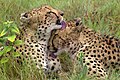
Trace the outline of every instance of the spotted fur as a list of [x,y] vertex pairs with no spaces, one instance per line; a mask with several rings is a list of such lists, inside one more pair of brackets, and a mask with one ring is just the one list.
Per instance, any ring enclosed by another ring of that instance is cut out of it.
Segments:
[[107,70],[110,68],[114,69],[112,68],[120,69],[120,39],[115,38],[113,37],[100,34],[89,28],[84,26],[82,23],[81,19],[77,19],[81,22],[80,23],[78,26],[72,26],[68,25],[65,30],[58,30],[54,33],[50,39],[49,46],[49,50],[55,54],[53,55],[59,55],[60,52],[66,51],[69,55],[72,60],[75,61],[77,60],[77,56],[81,51],[84,55],[83,60],[83,63],[87,66],[88,70],[88,75],[93,75],[99,77],[97,78],[102,78],[104,79],[107,75]]
[[[21,24],[20,29],[21,34],[17,36],[16,40],[19,39],[24,41],[24,44],[19,46],[14,46],[15,50],[13,51],[18,52],[22,55],[23,59],[25,59],[31,61],[30,64],[34,63],[37,67],[38,68],[44,70],[46,72],[55,72],[61,69],[61,67],[60,62],[58,58],[54,58],[54,59],[47,54],[47,47],[49,38],[51,34],[51,31],[55,29],[59,29],[62,28],[61,22],[63,19],[63,13],[58,10],[55,9],[49,6],[45,5],[46,6],[43,6],[21,14],[20,20]],[[20,56],[19,59],[21,59]]]

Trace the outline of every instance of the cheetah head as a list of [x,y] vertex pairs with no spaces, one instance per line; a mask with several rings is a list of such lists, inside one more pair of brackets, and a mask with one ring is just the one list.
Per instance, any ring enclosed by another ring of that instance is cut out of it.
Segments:
[[28,27],[29,27],[34,30],[35,29],[36,31],[36,29],[40,31],[41,30],[42,31],[49,32],[54,29],[59,29],[64,27],[64,24],[62,27],[62,24],[66,22],[63,21],[63,14],[65,14],[61,11],[55,9],[50,6],[46,5],[44,6],[43,6],[39,8],[34,9],[32,10],[21,14],[20,20],[23,26]]
[[78,41],[82,27],[82,23],[81,18],[77,18],[66,22],[66,28],[62,30],[52,31],[52,35],[50,39],[49,40],[48,46],[48,50],[52,52],[56,52],[61,49],[68,47],[70,45],[71,41]]

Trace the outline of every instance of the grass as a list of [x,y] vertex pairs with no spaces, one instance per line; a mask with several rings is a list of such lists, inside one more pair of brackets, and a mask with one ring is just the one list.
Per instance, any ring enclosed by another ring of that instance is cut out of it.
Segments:
[[[3,28],[1,23],[8,20],[14,20],[19,27],[19,17],[21,13],[29,10],[33,8],[38,7],[43,4],[47,4],[52,6],[65,12],[65,14],[64,16],[66,20],[69,20],[77,17],[81,17],[82,18],[85,25],[103,34],[108,34],[120,38],[120,4],[119,0],[0,0],[0,32],[2,29]],[[6,64],[0,64],[0,80],[45,80],[45,78],[42,74],[42,73],[37,70],[33,67],[34,68],[28,67],[25,63],[22,67],[14,62],[13,59]],[[61,75],[60,80],[90,80],[87,76],[83,74],[85,70],[86,69],[81,69],[81,71],[77,73],[79,74],[73,73],[67,73],[67,75],[66,76],[62,76]],[[119,80],[120,76],[120,73],[115,73],[113,72],[109,79],[110,80]],[[66,61],[68,60],[68,65],[70,64],[68,58]],[[92,78],[91,80],[94,80]],[[68,66],[67,68],[69,68]],[[106,80],[108,80],[107,78]]]

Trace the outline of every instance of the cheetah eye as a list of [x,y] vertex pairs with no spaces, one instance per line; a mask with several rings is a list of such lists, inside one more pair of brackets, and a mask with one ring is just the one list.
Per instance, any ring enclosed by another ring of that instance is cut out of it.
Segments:
[[49,14],[52,12],[50,11],[48,12],[46,13]]
[[62,16],[65,14],[63,12],[59,14]]
[[46,13],[49,14],[53,14],[58,18],[59,18],[55,12],[50,11]]

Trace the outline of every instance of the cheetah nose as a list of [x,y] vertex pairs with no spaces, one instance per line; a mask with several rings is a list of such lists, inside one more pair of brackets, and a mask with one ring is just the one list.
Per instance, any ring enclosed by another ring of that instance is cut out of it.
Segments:
[[61,23],[59,19],[56,21],[57,26],[58,25],[61,25]]
[[22,12],[21,17],[28,18],[28,14],[27,13],[23,13]]

